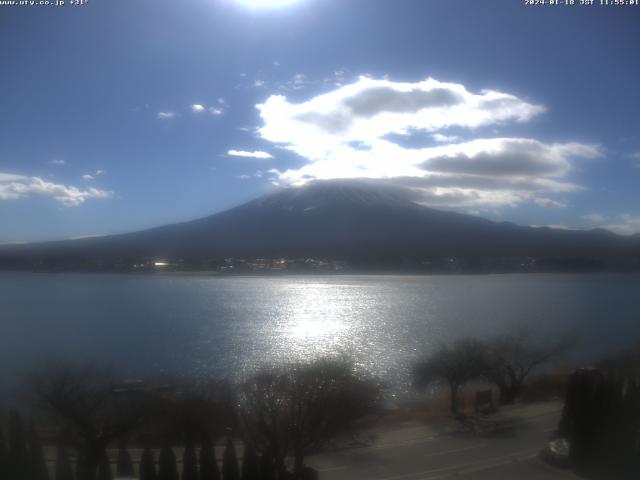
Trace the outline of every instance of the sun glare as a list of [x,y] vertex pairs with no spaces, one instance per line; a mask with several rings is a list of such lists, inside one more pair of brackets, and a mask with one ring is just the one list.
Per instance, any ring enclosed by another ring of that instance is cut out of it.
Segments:
[[251,8],[279,8],[288,6],[299,2],[302,0],[236,0],[237,2],[242,4]]

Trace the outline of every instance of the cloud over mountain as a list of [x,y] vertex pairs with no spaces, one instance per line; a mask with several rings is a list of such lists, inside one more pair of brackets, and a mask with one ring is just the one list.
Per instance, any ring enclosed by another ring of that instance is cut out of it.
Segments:
[[[501,126],[508,122],[523,123],[546,111],[544,106],[532,104],[508,93],[485,89],[476,94],[460,84],[441,82],[431,78],[415,83],[404,83],[360,77],[356,82],[315,97],[301,103],[292,103],[281,95],[273,95],[257,107],[264,123],[258,132],[262,138],[297,154],[307,160],[303,166],[277,173],[281,183],[300,185],[316,179],[353,178],[384,179],[413,189],[421,195],[424,203],[450,207],[515,205],[527,201],[545,207],[557,207],[565,204],[561,200],[548,198],[549,194],[577,191],[582,188],[567,179],[577,158],[596,158],[602,154],[598,146],[578,143],[546,143],[532,138],[468,138],[480,127]],[[408,137],[420,132],[429,133],[433,142],[422,147],[409,147],[399,144],[397,136]],[[460,130],[468,132],[466,142],[460,135]]]

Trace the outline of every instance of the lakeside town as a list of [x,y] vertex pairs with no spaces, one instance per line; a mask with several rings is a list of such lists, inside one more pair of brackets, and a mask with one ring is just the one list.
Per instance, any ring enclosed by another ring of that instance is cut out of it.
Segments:
[[0,269],[10,271],[65,272],[92,272],[153,273],[170,272],[203,273],[227,275],[249,274],[264,275],[317,273],[321,274],[360,273],[461,274],[518,273],[555,273],[618,271],[634,272],[640,270],[640,262],[620,261],[605,262],[585,257],[555,257],[545,258],[523,257],[485,258],[444,257],[379,259],[373,258],[344,260],[310,257],[244,258],[228,257],[223,259],[209,258],[158,257],[146,258],[117,257],[108,259],[69,258],[59,259],[54,255],[31,258],[18,264],[0,260]]

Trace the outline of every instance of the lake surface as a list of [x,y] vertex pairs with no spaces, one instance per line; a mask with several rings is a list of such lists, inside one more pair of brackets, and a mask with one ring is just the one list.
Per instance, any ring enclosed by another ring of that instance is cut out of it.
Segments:
[[8,389],[17,376],[50,362],[70,360],[103,364],[119,369],[127,376],[164,373],[204,377],[241,376],[265,364],[308,359],[329,354],[344,352],[400,390],[408,385],[410,365],[417,357],[450,340],[467,335],[484,337],[527,327],[550,337],[560,332],[579,333],[581,341],[575,353],[584,360],[627,345],[640,337],[640,275],[611,274],[549,275],[353,276],[220,277],[171,275],[63,274],[0,273],[0,389]]

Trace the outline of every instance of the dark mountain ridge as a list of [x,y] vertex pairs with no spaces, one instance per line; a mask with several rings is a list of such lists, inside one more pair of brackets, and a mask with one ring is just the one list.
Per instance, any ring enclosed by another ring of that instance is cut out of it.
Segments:
[[304,187],[288,187],[231,209],[201,219],[126,234],[35,244],[5,246],[0,248],[0,268],[62,269],[125,268],[136,263],[162,259],[181,262],[196,268],[229,258],[317,258],[346,261],[370,267],[378,265],[423,265],[433,260],[450,258],[496,266],[504,263],[506,259],[564,262],[578,261],[595,268],[635,268],[640,262],[640,238],[620,236],[601,229],[584,231],[529,227],[491,221],[473,216],[437,210],[418,204],[409,190],[363,181],[312,182]]

